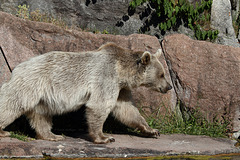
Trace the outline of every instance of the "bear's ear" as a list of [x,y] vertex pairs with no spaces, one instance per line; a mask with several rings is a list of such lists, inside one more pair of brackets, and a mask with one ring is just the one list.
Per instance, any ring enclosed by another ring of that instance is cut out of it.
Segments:
[[156,53],[155,54],[156,58],[159,59],[162,54],[162,49],[158,49]]
[[144,65],[146,65],[150,63],[151,57],[151,53],[147,51],[145,51],[142,55],[141,59],[141,63]]

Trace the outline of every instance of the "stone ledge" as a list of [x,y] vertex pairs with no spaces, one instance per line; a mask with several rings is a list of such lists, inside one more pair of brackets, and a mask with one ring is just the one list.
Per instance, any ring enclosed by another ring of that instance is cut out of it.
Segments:
[[111,135],[116,139],[116,142],[108,144],[94,144],[88,141],[83,137],[79,138],[66,137],[65,141],[60,141],[56,142],[40,140],[34,140],[29,142],[25,142],[12,138],[0,138],[0,158],[41,158],[45,156],[67,158],[86,158],[84,157],[92,158],[96,157],[107,158],[116,158],[139,157],[159,156],[180,155],[212,155],[221,154],[240,153],[240,149],[235,147],[234,146],[235,141],[229,139],[219,138],[212,138],[205,136],[183,135],[179,134],[167,135],[161,135],[159,139],[150,138],[146,138],[128,135],[122,135],[115,134]]

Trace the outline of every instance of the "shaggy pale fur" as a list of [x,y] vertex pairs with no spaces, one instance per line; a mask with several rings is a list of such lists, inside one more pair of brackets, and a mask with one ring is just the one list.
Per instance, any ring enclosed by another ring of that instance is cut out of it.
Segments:
[[120,121],[130,127],[139,129],[147,135],[151,136],[158,135],[158,131],[150,128],[137,109],[132,105],[131,98],[131,89],[140,86],[144,86],[149,87],[159,92],[166,93],[171,87],[164,77],[164,69],[158,59],[161,53],[160,49],[154,56],[148,52],[134,52],[130,50],[124,49],[112,43],[107,43],[95,51],[77,53],[53,51],[33,58],[18,65],[14,70],[12,74],[11,80],[3,85],[0,91],[0,136],[9,136],[9,133],[2,130],[20,116],[24,114],[28,117],[31,127],[35,129],[38,138],[49,140],[61,140],[65,137],[51,133],[53,115],[58,115],[77,110],[82,106],[86,104],[86,110],[87,120],[89,127],[89,134],[94,143],[107,143],[115,140],[111,137],[105,136],[102,132],[103,125],[110,112]]

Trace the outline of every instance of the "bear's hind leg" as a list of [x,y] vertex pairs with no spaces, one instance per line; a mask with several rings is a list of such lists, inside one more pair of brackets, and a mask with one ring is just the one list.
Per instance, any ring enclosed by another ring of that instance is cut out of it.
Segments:
[[51,132],[52,126],[52,117],[50,116],[45,115],[41,114],[38,114],[34,112],[31,112],[27,114],[27,116],[30,122],[31,127],[36,130],[36,136],[38,139],[42,139],[46,140],[55,141],[63,140],[64,138],[64,137],[60,135],[56,135]]
[[90,138],[92,139],[94,143],[101,144],[110,143],[108,142],[113,142],[116,140],[112,137],[104,135],[102,131],[103,127],[103,125],[105,121],[108,116],[109,113],[98,112],[97,110],[94,110],[87,107],[86,109],[86,113],[88,124],[88,130]]
[[150,127],[149,126],[146,121],[140,114],[138,110],[135,106],[133,106],[131,102],[129,102],[119,101],[116,106],[113,110],[112,112],[114,117],[127,126],[132,128],[140,130],[145,136],[152,137],[156,137],[160,135],[159,131],[157,129],[153,129]]

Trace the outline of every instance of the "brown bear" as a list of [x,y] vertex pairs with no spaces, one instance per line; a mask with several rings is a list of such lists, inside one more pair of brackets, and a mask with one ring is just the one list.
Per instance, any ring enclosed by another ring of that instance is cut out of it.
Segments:
[[159,136],[158,130],[150,128],[137,109],[131,102],[131,90],[136,87],[141,86],[145,86],[159,92],[165,93],[171,89],[171,85],[166,81],[164,68],[158,59],[161,54],[161,49],[156,54],[152,54],[147,51],[143,52],[136,52],[122,48],[113,43],[107,43],[99,48],[98,50],[78,53],[54,51],[33,58],[20,64],[14,69],[10,81],[2,86],[0,92],[0,136],[9,136],[10,133],[2,130],[20,116],[25,114],[29,120],[31,127],[35,129],[37,138],[48,140],[63,140],[64,136],[56,135],[51,132],[53,115],[58,115],[77,110],[85,104],[86,110],[87,121],[89,128],[89,134],[94,143],[106,143],[114,141],[114,138],[104,135],[102,131],[103,125],[110,112],[121,122],[130,127],[138,129],[149,136]]

